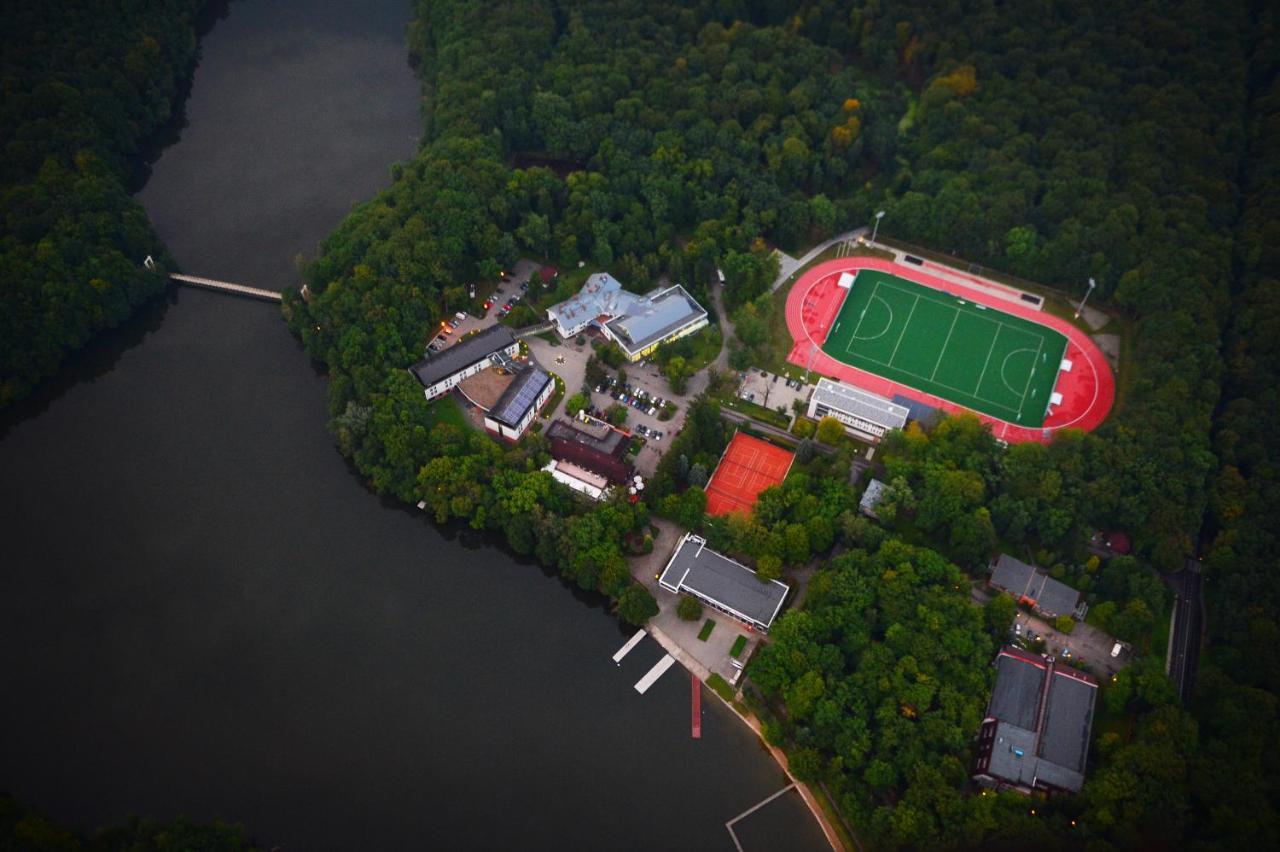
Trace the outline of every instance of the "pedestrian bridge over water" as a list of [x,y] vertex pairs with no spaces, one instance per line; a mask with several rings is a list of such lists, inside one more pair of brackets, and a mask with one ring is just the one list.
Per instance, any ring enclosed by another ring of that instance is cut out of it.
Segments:
[[170,275],[171,280],[188,285],[277,302],[281,302],[282,296],[280,292],[257,288],[235,283],[175,273]]

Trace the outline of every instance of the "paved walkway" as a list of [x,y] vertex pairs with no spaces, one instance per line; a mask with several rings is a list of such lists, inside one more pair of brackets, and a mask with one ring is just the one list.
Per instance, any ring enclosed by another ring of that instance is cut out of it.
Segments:
[[798,259],[792,257],[779,250],[779,275],[771,287],[771,292],[776,291],[796,273],[829,248],[839,243],[854,240],[868,232],[868,228],[864,226],[833,237],[815,246]]

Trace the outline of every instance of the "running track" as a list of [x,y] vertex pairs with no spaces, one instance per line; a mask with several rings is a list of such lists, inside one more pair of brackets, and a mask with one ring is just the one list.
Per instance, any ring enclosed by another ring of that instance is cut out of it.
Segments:
[[[786,320],[794,345],[787,359],[793,364],[890,398],[899,394],[951,413],[969,412],[991,425],[994,436],[1011,443],[1048,440],[1056,429],[1073,428],[1091,432],[1105,420],[1115,400],[1114,378],[1104,356],[1085,332],[1063,319],[933,275],[924,270],[876,258],[855,256],[828,261],[811,268],[793,285],[786,303]],[[856,273],[860,269],[880,270],[937,290],[950,292],[1008,314],[1023,317],[1065,334],[1068,342],[1065,358],[1074,363],[1071,373],[1060,373],[1054,390],[1062,395],[1064,401],[1046,418],[1043,428],[1025,428],[835,360],[820,349],[847,293],[836,285],[842,272]]]

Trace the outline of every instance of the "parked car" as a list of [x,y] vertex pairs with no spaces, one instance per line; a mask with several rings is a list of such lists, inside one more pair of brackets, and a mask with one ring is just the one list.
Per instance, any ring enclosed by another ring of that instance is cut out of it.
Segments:
[[523,291],[527,291],[529,286],[527,280],[526,282],[522,282],[520,285],[520,289]]
[[464,312],[459,311],[455,315],[455,319],[459,322],[466,320],[469,316]]
[[654,431],[653,436],[656,441],[661,441],[664,434],[664,432],[660,431]]
[[647,413],[651,416],[655,415],[658,409],[656,406],[651,405],[648,409]]

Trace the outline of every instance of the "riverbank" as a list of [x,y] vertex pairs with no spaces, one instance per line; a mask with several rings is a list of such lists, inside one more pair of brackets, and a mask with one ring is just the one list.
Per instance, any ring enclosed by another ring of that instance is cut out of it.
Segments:
[[[660,611],[644,628],[662,648],[703,684],[714,676],[730,681],[736,672],[726,665],[713,667],[710,661],[725,656],[694,647],[697,624],[681,623],[675,613],[678,596],[660,588],[656,581],[683,533],[682,529],[672,521],[655,517],[651,523],[659,530],[652,553],[630,558],[632,577],[650,589],[659,605]],[[716,689],[707,687],[759,740],[800,793],[813,818],[818,822],[831,848],[837,852],[861,852],[861,847],[828,814],[808,785],[793,775],[785,751],[765,740],[762,724],[749,709],[729,700]],[[746,630],[727,616],[717,615],[717,627],[713,634],[719,634],[719,646],[727,647],[739,635],[747,637],[753,643],[749,652],[741,656],[745,661],[756,649],[755,645],[764,640],[759,634]],[[662,628],[661,624],[675,625],[685,640],[679,641]]]

